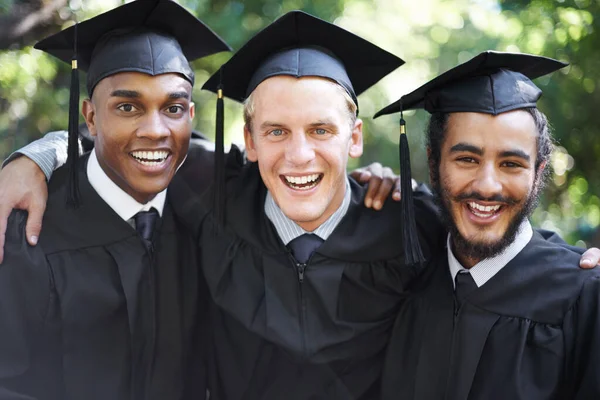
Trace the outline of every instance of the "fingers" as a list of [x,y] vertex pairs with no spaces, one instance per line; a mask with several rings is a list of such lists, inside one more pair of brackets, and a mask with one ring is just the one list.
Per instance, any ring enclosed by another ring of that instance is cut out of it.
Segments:
[[37,198],[36,201],[32,202],[30,206],[27,220],[26,229],[26,235],[28,243],[33,246],[37,244],[39,236],[41,232],[43,215],[45,210],[46,204],[46,199],[43,199],[43,201],[39,201]]
[[599,264],[600,260],[600,249],[594,247],[589,249],[584,252],[580,261],[580,267],[587,269],[592,268]]
[[365,168],[359,168],[352,171],[351,171],[349,175],[359,183],[364,184],[368,182],[371,177],[371,173]]
[[372,207],[377,210],[381,208],[381,203],[375,203],[380,187],[382,183],[383,169],[382,165],[379,163],[373,163],[366,168],[370,173],[370,177],[368,181],[368,186],[364,202],[365,207],[370,208]]
[[394,190],[392,196],[393,200],[398,201],[402,200],[401,199],[401,183],[400,176],[397,176],[394,183]]
[[[380,210],[386,200],[390,194],[394,186],[394,179],[384,172],[384,176],[380,183],[378,190],[373,199],[372,205],[375,210]],[[387,168],[392,175],[391,169]]]
[[7,223],[8,217],[12,209],[3,205],[0,208],[0,265],[3,261],[4,257],[4,250],[5,236],[7,227]]

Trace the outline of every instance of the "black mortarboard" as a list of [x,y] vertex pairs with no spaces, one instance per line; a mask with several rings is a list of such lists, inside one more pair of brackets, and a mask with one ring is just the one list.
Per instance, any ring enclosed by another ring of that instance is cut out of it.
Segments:
[[[402,200],[406,199],[411,187],[410,158],[404,120],[402,114],[403,110],[423,108],[431,113],[442,112],[477,112],[495,115],[517,109],[535,107],[542,91],[530,80],[565,67],[565,63],[552,59],[535,55],[486,51],[468,61],[449,70],[379,111],[373,117],[400,112],[400,143]],[[403,208],[403,219],[406,229],[415,231],[406,233],[405,237],[417,237],[412,198]],[[421,253],[419,248],[416,257]]]
[[567,64],[550,58],[526,54],[486,51],[468,61],[449,70],[376,113],[374,118],[404,110],[423,108],[431,113],[442,112],[477,112],[495,115],[517,109],[535,107],[537,101],[541,95],[541,91],[531,80],[567,66]]
[[357,36],[335,25],[300,11],[293,11],[286,14],[259,32],[240,49],[205,84],[202,88],[218,93],[215,170],[215,208],[218,221],[223,221],[223,210],[224,194],[222,186],[223,176],[223,115],[222,96],[243,102],[261,82],[270,77],[284,75],[299,77],[310,76],[327,78],[341,85],[357,104],[356,97],[404,63],[400,58]]
[[71,96],[69,114],[69,144],[68,163],[73,174],[68,202],[76,206],[78,202],[78,193],[75,164],[78,156],[77,134],[79,107],[79,82],[77,70],[88,71],[87,88],[90,96],[99,81],[111,75],[122,72],[139,72],[151,75],[170,73],[179,73],[193,85],[194,81],[194,73],[188,61],[223,51],[230,51],[230,47],[209,28],[185,9],[171,0],[137,0],[114,9],[66,29],[37,43],[34,48],[50,53],[65,62],[72,64]]

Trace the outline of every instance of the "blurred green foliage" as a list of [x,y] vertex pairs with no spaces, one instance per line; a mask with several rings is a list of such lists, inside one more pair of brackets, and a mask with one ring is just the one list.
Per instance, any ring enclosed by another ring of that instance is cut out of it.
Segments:
[[[600,245],[600,175],[594,172],[600,156],[600,20],[600,0],[454,0],[419,0],[418,4],[411,0],[249,0],[243,1],[215,0],[181,0],[182,4],[191,10],[236,49],[256,32],[287,11],[301,9],[345,28],[402,57],[407,63],[360,97],[361,115],[365,123],[365,151],[360,164],[376,161],[398,168],[397,117],[389,116],[374,121],[370,117],[375,111],[443,71],[487,49],[528,52],[560,59],[571,63],[568,68],[536,81],[544,93],[538,107],[549,116],[559,146],[552,159],[553,174],[539,208],[534,215],[534,224],[557,231],[571,243]],[[5,157],[13,150],[51,130],[65,129],[67,121],[69,66],[28,47],[0,52],[0,156]],[[214,129],[214,95],[200,90],[202,83],[231,55],[220,54],[193,63],[198,79],[194,94],[197,110],[195,126],[210,137]],[[420,111],[406,113],[414,174],[418,180],[427,180],[428,175],[422,135],[429,115]],[[120,1],[70,0],[70,8],[59,12],[63,25],[55,25],[55,32],[70,24],[74,13],[79,21],[118,5]],[[226,104],[227,141],[242,142],[241,106],[229,100]],[[20,0],[0,0],[1,12],[8,12]]]

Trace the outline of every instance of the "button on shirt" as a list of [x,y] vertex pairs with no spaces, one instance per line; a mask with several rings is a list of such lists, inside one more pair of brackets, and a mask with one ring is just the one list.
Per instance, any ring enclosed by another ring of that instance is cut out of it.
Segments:
[[293,221],[287,217],[275,202],[269,191],[267,194],[264,207],[266,215],[273,224],[281,240],[286,246],[294,239],[304,234],[309,233],[315,234],[325,241],[344,217],[348,210],[351,199],[351,192],[349,180],[346,177],[346,185],[344,198],[339,208],[322,224],[312,232],[306,231]]
[[469,269],[465,269],[456,258],[452,252],[450,235],[448,235],[447,244],[447,251],[449,266],[453,284],[455,286],[456,275],[461,271],[469,272],[478,287],[483,285],[494,276],[518,254],[522,251],[525,246],[529,243],[533,235],[533,230],[529,221],[525,220],[519,228],[514,241],[499,254],[493,257],[484,259]]
[[152,208],[156,209],[161,217],[162,215],[166,198],[166,189],[159,193],[151,200],[145,204],[140,203],[128,194],[109,178],[99,164],[94,150],[91,151],[87,166],[87,173],[90,184],[102,199],[124,220],[134,226],[134,216],[141,211],[148,211]]

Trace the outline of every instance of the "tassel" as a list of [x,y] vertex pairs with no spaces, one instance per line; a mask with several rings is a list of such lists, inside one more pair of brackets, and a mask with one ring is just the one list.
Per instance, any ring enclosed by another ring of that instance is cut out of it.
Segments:
[[404,248],[405,262],[408,265],[421,264],[425,262],[420,245],[416,224],[413,197],[410,157],[409,147],[406,132],[406,124],[401,111],[400,126],[400,137],[399,148],[401,179],[401,215],[402,239]]
[[78,127],[79,123],[79,77],[77,61],[77,21],[74,26],[74,51],[72,61],[69,107],[68,138],[68,150],[67,167],[69,171],[69,178],[67,184],[67,205],[72,208],[78,208],[80,203],[78,160],[79,158]]
[[213,205],[215,212],[215,219],[218,225],[222,227],[224,226],[225,216],[225,180],[224,171],[225,167],[224,152],[224,105],[222,84],[219,84],[217,93],[216,116],[215,145],[215,159]]

